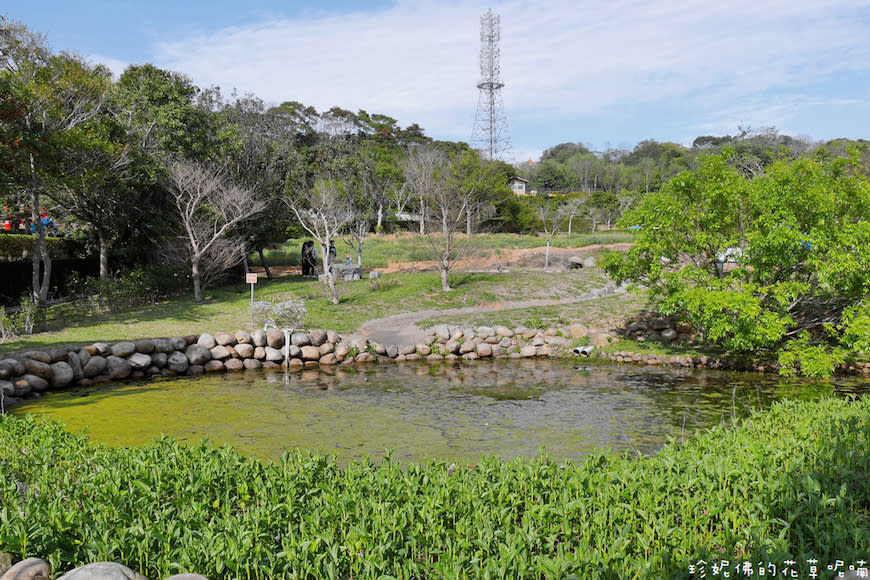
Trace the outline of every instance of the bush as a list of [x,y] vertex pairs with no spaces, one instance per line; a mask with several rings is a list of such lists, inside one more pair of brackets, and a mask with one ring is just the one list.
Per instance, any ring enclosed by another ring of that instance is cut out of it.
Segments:
[[440,459],[405,466],[390,459],[354,462],[343,468],[329,458],[300,449],[288,450],[278,462],[261,462],[204,441],[189,447],[166,437],[140,447],[108,449],[34,417],[0,417],[0,546],[18,558],[42,556],[56,571],[99,560],[120,561],[151,578],[192,571],[214,578],[281,578],[304,577],[403,578],[563,578],[572,573],[584,578],[680,578],[710,576],[710,562],[774,563],[781,574],[785,561],[794,560],[795,577],[810,577],[809,561],[855,563],[870,551],[868,471],[870,467],[870,401],[829,400],[779,403],[732,428],[717,427],[681,444],[669,444],[655,457],[635,458],[595,453],[579,464],[543,456],[503,461],[490,457],[475,465],[456,465]]

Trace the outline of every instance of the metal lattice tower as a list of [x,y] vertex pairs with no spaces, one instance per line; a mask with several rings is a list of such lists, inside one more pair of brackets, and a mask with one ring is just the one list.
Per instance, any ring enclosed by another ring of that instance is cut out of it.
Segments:
[[511,145],[501,91],[504,86],[500,79],[500,50],[499,46],[500,36],[500,17],[489,9],[481,18],[481,38],[480,61],[481,80],[477,85],[479,92],[479,97],[471,139],[473,147],[481,151],[490,160],[503,159],[511,149]]

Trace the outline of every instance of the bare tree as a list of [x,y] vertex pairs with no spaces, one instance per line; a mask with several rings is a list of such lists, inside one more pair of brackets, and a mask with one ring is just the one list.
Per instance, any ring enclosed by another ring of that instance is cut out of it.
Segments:
[[333,304],[338,304],[339,300],[330,262],[329,249],[330,243],[335,241],[342,230],[354,218],[354,213],[346,198],[346,187],[343,182],[336,180],[318,179],[313,187],[302,195],[285,200],[303,227],[320,244],[325,280],[331,293]]
[[431,189],[436,181],[436,173],[446,162],[446,156],[443,151],[432,145],[414,145],[409,149],[408,156],[404,164],[404,172],[406,183],[409,189],[415,193],[419,202],[420,228],[419,232],[422,236],[426,233],[425,226],[427,219],[427,198],[433,193]]
[[261,212],[266,206],[265,202],[257,198],[252,190],[242,188],[227,180],[220,169],[207,167],[195,162],[176,162],[170,169],[166,189],[172,196],[189,258],[196,301],[202,301],[202,289],[215,275],[241,262],[245,255],[245,240],[239,236],[231,236],[230,232],[235,225]]
[[564,202],[557,210],[568,220],[568,225],[567,234],[570,236],[572,232],[573,219],[580,213],[584,205],[584,200],[579,197],[573,197]]
[[422,184],[425,194],[424,201],[429,210],[427,216],[429,223],[426,236],[438,262],[443,292],[451,290],[448,279],[448,274],[459,249],[456,235],[466,223],[469,205],[479,198],[481,190],[487,187],[487,172],[477,152],[469,150],[457,154],[449,159],[444,155],[429,157],[438,161],[432,165],[427,182]]
[[536,197],[535,203],[538,215],[541,221],[542,229],[546,239],[545,264],[545,268],[549,268],[549,255],[551,240],[555,234],[559,231],[564,223],[566,215],[557,204],[556,201],[548,197]]

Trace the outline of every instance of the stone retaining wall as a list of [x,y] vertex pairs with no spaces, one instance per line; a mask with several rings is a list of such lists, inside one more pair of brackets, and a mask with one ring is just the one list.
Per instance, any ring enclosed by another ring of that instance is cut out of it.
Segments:
[[494,357],[526,358],[562,355],[572,341],[556,333],[520,328],[494,327],[462,328],[443,325],[434,327],[423,342],[413,345],[382,345],[363,338],[346,339],[334,331],[317,330],[287,333],[289,341],[285,341],[285,332],[280,330],[223,332],[179,337],[122,341],[112,344],[100,342],[81,347],[56,348],[8,353],[0,357],[0,400],[5,410],[25,398],[36,396],[47,391],[119,380],[282,367],[297,368],[312,365],[324,365],[421,360],[471,360]]

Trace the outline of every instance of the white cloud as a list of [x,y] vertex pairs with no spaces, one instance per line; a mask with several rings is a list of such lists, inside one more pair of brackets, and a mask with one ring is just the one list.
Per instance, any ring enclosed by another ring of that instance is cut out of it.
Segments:
[[[667,104],[684,112],[686,127],[733,127],[735,114],[755,118],[771,115],[763,125],[774,125],[788,119],[792,93],[830,84],[825,100],[854,98],[829,81],[837,76],[867,76],[870,51],[867,34],[868,11],[865,0],[834,0],[823,3],[776,0],[734,0],[726,3],[674,0],[641,1],[504,0],[491,5],[501,18],[501,61],[505,104],[509,118],[519,119],[514,145],[529,151],[555,145],[544,136],[535,141],[528,119],[548,119],[550,124],[559,124],[559,118],[575,119]],[[162,66],[184,72],[202,86],[215,85],[253,93],[268,101],[298,100],[322,111],[335,105],[391,115],[406,125],[416,121],[435,137],[466,140],[470,134],[478,92],[479,17],[489,6],[480,0],[425,1],[400,0],[386,10],[268,21],[160,44],[154,59]],[[707,121],[690,119],[691,114],[705,114]],[[636,138],[668,138],[641,133]],[[587,140],[590,136],[578,134],[572,140]]]

